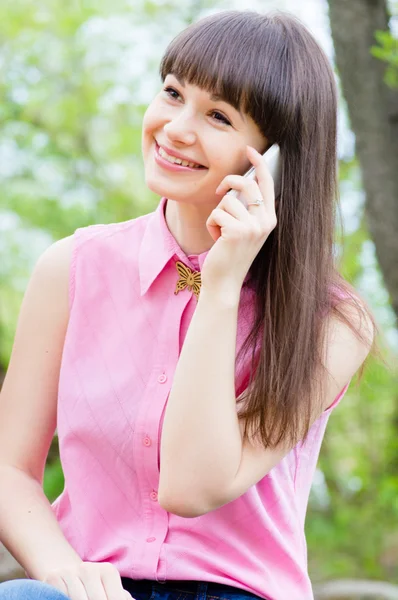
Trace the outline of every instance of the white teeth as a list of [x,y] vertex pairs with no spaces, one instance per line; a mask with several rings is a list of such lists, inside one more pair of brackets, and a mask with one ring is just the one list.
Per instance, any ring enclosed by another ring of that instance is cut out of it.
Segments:
[[200,165],[199,165],[195,163],[186,161],[179,158],[168,155],[160,146],[158,150],[158,151],[161,156],[167,160],[172,163],[180,164],[180,165],[192,168],[200,168]]

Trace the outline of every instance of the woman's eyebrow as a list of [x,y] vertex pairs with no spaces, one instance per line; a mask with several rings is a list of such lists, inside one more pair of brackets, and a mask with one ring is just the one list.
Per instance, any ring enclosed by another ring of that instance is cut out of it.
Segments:
[[[213,92],[210,96],[210,100],[216,102],[224,102],[228,104],[229,104],[226,100],[219,95],[214,93]],[[178,82],[182,87],[186,87],[185,86],[184,80],[179,77],[175,74],[173,73],[169,73],[176,78]],[[237,111],[244,122],[246,121],[245,117],[241,110],[239,109],[235,109],[235,107],[231,107],[233,108]]]

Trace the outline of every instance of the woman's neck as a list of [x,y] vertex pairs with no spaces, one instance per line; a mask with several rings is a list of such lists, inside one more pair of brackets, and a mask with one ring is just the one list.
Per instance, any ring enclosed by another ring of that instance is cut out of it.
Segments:
[[215,242],[209,233],[206,226],[206,222],[213,207],[207,205],[197,206],[193,204],[178,202],[167,198],[165,210],[165,218],[168,228],[179,245],[186,255],[196,255],[208,251]]

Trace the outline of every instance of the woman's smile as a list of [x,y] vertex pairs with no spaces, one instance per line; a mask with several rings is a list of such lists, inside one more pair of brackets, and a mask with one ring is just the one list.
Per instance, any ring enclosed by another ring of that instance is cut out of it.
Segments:
[[154,150],[155,161],[159,166],[168,170],[173,171],[187,172],[208,170],[205,166],[196,164],[192,161],[185,160],[178,157],[173,154],[169,154],[161,147],[159,145],[155,139],[155,152]]

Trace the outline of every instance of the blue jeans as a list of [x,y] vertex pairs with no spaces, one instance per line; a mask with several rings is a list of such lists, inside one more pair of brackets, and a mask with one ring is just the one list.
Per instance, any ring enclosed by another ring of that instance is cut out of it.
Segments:
[[[260,597],[235,587],[210,582],[192,581],[169,581],[164,583],[148,580],[134,580],[122,577],[122,583],[124,588],[129,591],[135,600],[248,600],[259,599]],[[0,600],[66,600],[68,597],[54,587],[36,580],[26,579],[17,579],[0,584]]]
[[67,600],[67,596],[52,586],[36,580],[26,579],[18,579],[9,581],[0,584],[0,600]]
[[123,586],[132,596],[136,600],[263,600],[259,596],[238,588],[213,582],[193,581],[174,581],[172,580],[162,583],[150,580],[133,580],[128,578],[122,577],[122,582]]

